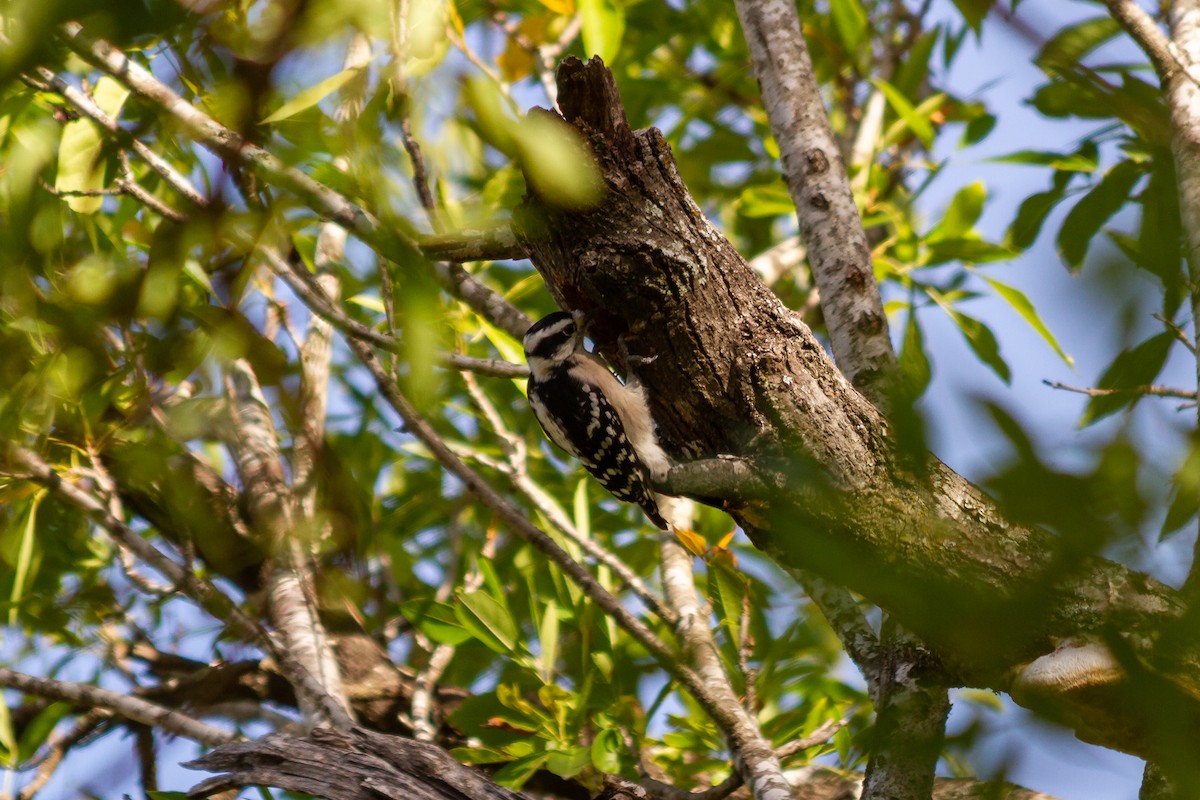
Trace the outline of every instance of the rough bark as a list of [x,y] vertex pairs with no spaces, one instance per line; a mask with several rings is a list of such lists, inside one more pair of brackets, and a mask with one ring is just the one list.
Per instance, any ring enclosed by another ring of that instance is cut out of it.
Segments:
[[[794,0],[737,0],[736,5],[773,133],[780,149],[784,176],[797,211],[801,239],[805,245],[838,369],[879,409],[888,413],[896,364],[879,289],[875,279],[870,248],[836,137],[829,122]],[[917,680],[929,655],[913,635],[893,624],[884,625],[877,658],[863,659],[846,647],[866,679],[877,716],[863,794],[865,800],[929,797],[950,705],[946,687]],[[830,587],[814,587],[822,578],[804,576],[805,591],[829,597],[838,594]],[[868,107],[867,118],[877,122],[882,118],[883,96],[877,90]],[[824,604],[820,606],[843,642],[857,635],[854,628],[842,629]],[[839,607],[856,608],[849,592],[842,589]],[[863,124],[860,140],[874,142],[873,125]]]
[[[987,496],[931,457],[914,473],[895,457],[883,418],[838,372],[810,331],[771,294],[692,201],[658,130],[631,131],[610,73],[599,63],[566,59],[558,72],[562,114],[590,144],[609,191],[601,204],[584,211],[556,210],[531,197],[514,213],[517,232],[562,307],[590,312],[593,338],[613,364],[645,385],[664,445],[673,459],[684,462],[726,453],[746,458],[784,487],[765,500],[731,500],[724,504],[757,546],[788,568],[811,569],[862,594],[945,653],[942,663],[929,665],[952,684],[1005,690],[1020,666],[1053,649],[1053,640],[1090,631],[1127,651],[1130,674],[1166,676],[1184,728],[1197,729],[1196,640],[1178,641],[1184,606],[1177,592],[1145,576],[1091,554],[1078,543],[1008,521]],[[1087,700],[1116,715],[1080,735],[1118,749],[1145,755],[1160,744],[1134,693],[1138,680],[1112,684]]]
[[[1196,82],[1200,74],[1200,3],[1195,0],[1178,0],[1171,5],[1169,21],[1172,42],[1183,63],[1162,77],[1172,124],[1172,145],[1179,195],[1193,322],[1200,321],[1200,85]],[[1195,562],[1184,588],[1190,598],[1200,598],[1200,570]],[[1200,385],[1200,353],[1196,353],[1196,376]],[[1200,540],[1198,540],[1196,554],[1200,556]]]
[[388,797],[397,800],[517,800],[523,796],[505,789],[478,772],[455,761],[444,750],[429,744],[375,733],[356,726],[352,730],[314,729],[305,740],[284,735],[272,735],[260,740],[230,744],[219,748],[184,766],[222,773],[198,784],[189,793],[189,797],[208,797],[220,791],[248,786],[275,787],[334,800],[377,800]]
[[852,384],[879,406],[886,400],[888,378],[895,365],[886,318],[874,275],[870,248],[855,204],[842,155],[827,116],[802,32],[795,1],[789,0],[738,0],[736,5],[771,126],[780,149],[786,182],[796,207],[801,239],[805,244],[837,364]]

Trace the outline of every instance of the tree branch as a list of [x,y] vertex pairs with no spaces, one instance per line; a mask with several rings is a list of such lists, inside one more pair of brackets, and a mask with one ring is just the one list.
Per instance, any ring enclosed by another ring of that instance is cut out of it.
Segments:
[[237,736],[233,733],[195,719],[179,711],[171,709],[131,696],[89,685],[31,676],[0,666],[0,686],[8,687],[36,696],[68,702],[81,707],[107,709],[130,721],[160,728],[208,746],[215,746],[235,741]]
[[[645,387],[663,447],[680,464],[729,453],[786,477],[786,487],[766,499],[730,500],[724,504],[758,547],[788,569],[809,569],[866,597],[946,654],[944,681],[1006,690],[1011,670],[1053,649],[1053,640],[1091,631],[1121,629],[1137,655],[1191,688],[1200,669],[1200,644],[1180,622],[1185,606],[1179,594],[1147,577],[1084,552],[1045,531],[1008,522],[991,499],[930,456],[917,475],[897,459],[883,416],[839,375],[810,331],[772,295],[688,197],[665,142],[656,130],[632,131],[620,110],[614,83],[600,66],[566,59],[560,69],[560,101],[565,117],[589,143],[609,190],[603,202],[581,214],[530,198],[514,212],[514,227],[552,291],[566,306],[592,315],[592,337],[606,357]],[[1157,746],[1143,736],[1148,719],[1081,731],[1089,740],[1137,753]],[[1107,701],[1139,717],[1131,686],[1112,685]],[[1200,719],[1199,689],[1176,698],[1183,716]],[[622,351],[653,357],[623,361]],[[1161,646],[1164,631],[1172,631],[1172,646]],[[650,228],[630,223],[656,219]]]
[[1147,55],[1161,82],[1167,83],[1184,67],[1174,50],[1171,42],[1147,11],[1135,0],[1103,0],[1113,17]]
[[797,210],[801,240],[805,245],[822,306],[836,362],[851,382],[880,408],[886,409],[889,379],[895,365],[885,316],[874,276],[870,249],[854,200],[837,140],[828,121],[803,35],[795,3],[788,0],[737,0],[736,6],[775,139],[779,144],[785,177]]
[[[339,670],[318,612],[313,584],[305,553],[297,537],[295,500],[283,477],[283,466],[276,433],[269,409],[249,363],[240,359],[230,365],[227,380],[234,434],[228,439],[243,486],[242,496],[251,522],[270,543],[271,551],[267,580],[268,608],[273,625],[283,636],[283,645],[305,672],[316,680],[322,691],[314,696],[303,683],[296,686],[302,712],[311,725],[319,720],[344,727],[351,713],[344,691]],[[342,714],[329,714],[325,707],[332,702],[341,706]]]

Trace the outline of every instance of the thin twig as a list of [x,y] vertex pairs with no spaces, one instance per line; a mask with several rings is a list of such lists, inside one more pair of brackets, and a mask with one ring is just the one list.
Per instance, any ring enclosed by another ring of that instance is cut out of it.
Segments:
[[1198,395],[1196,391],[1153,385],[1145,385],[1132,387],[1110,388],[1088,387],[1079,387],[1055,381],[1043,380],[1044,384],[1052,388],[1084,394],[1090,397],[1100,397],[1118,395],[1132,395],[1166,397],[1196,401]]
[[1182,328],[1165,316],[1155,313],[1152,316],[1166,327],[1175,337],[1180,342],[1194,355],[1198,354],[1196,345]]
[[113,714],[109,709],[92,708],[79,718],[69,731],[52,739],[46,754],[38,766],[36,774],[21,790],[17,795],[17,800],[32,800],[53,776],[56,770],[71,749],[87,739],[113,718]]

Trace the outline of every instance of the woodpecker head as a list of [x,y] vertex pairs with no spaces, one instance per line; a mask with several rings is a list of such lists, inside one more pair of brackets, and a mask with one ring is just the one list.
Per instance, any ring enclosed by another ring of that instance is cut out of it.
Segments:
[[526,359],[531,371],[536,378],[542,379],[553,368],[567,361],[575,351],[583,347],[583,340],[574,316],[567,312],[555,312],[534,323],[526,332],[523,342]]

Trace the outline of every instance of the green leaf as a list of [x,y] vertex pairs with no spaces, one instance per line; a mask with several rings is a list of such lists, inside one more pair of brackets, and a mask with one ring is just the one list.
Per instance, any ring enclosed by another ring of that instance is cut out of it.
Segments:
[[1182,298],[1186,278],[1183,267],[1183,236],[1174,164],[1170,151],[1160,149],[1155,151],[1151,165],[1150,178],[1146,187],[1141,193],[1142,216],[1138,235],[1137,258],[1135,263],[1158,277],[1166,290],[1163,309],[1167,315],[1172,315]]
[[516,134],[519,121],[512,113],[502,94],[493,82],[483,77],[473,77],[464,83],[464,97],[467,104],[473,111],[477,125],[477,131],[482,139],[497,150],[511,158],[515,158],[518,152]]
[[998,121],[994,114],[986,113],[972,117],[968,122],[965,128],[960,146],[964,147],[977,144],[985,139],[995,127]]
[[987,194],[986,189],[981,181],[976,181],[958,191],[948,206],[941,222],[930,231],[926,239],[930,242],[947,239],[966,238],[980,217]]
[[[101,156],[104,137],[99,127],[85,116],[64,124],[59,150],[55,190],[62,192],[97,191],[104,188],[104,161]],[[130,91],[109,76],[103,76],[97,82],[92,95],[96,105],[110,117],[116,119]],[[100,210],[103,200],[101,196],[67,197],[66,204],[77,213],[90,214]]]
[[977,35],[980,33],[982,21],[986,16],[992,5],[992,0],[954,0],[954,4],[962,16],[964,20]]
[[20,540],[15,561],[15,572],[9,598],[10,606],[8,622],[9,626],[16,626],[18,617],[18,604],[24,593],[27,582],[30,578],[36,537],[36,523],[38,507],[46,495],[46,490],[42,489],[36,492],[29,504],[24,525],[21,527]]
[[1075,66],[1087,55],[1098,47],[1111,39],[1120,32],[1120,26],[1111,15],[1102,15],[1063,28],[1046,43],[1035,60],[1036,65],[1043,70],[1049,70],[1059,66]]
[[591,748],[591,760],[596,769],[604,773],[613,774],[620,774],[620,756],[624,749],[625,745],[620,732],[614,728],[605,728],[598,732],[593,740]]
[[830,10],[836,30],[847,52],[853,55],[861,48],[866,37],[868,22],[867,14],[859,0],[830,0]]
[[509,654],[516,650],[518,633],[517,626],[502,604],[482,590],[466,592],[460,590],[455,594],[460,603],[454,607],[458,619],[474,636],[478,640],[499,654]]
[[1006,246],[973,238],[955,238],[930,242],[922,266],[934,266],[954,261],[959,261],[966,264],[975,264],[1009,260],[1017,253]]
[[408,79],[418,78],[430,72],[442,61],[451,46],[446,32],[451,10],[447,3],[440,0],[424,0],[407,4],[407,47],[405,48],[404,71]]
[[[577,484],[573,497],[573,521],[580,538],[586,540],[592,538],[590,512],[591,508],[589,500],[587,479],[581,478]],[[572,551],[573,557],[578,559],[582,556],[578,545]]]
[[951,314],[975,354],[988,366],[1007,384],[1011,382],[1011,371],[1007,364],[1001,356],[997,340],[988,326],[976,319],[956,311]]
[[0,692],[0,756],[0,763],[6,764],[10,767],[15,767],[19,762],[18,756],[19,750],[15,736],[7,702]]
[[1193,439],[1192,445],[1184,462],[1173,478],[1172,499],[1160,532],[1159,540],[1162,541],[1181,528],[1198,513],[1200,506],[1200,443]]
[[1097,167],[1097,154],[1094,150],[1081,150],[1067,154],[1050,151],[1028,150],[1022,150],[988,159],[995,163],[1008,163],[1047,167],[1065,171],[1090,173],[1095,171]]
[[931,298],[953,319],[976,356],[996,373],[1006,384],[1011,382],[1011,370],[1000,354],[998,343],[992,331],[982,322],[960,312],[953,307],[946,296],[929,287],[922,287]]
[[1131,349],[1122,351],[1104,372],[1097,383],[1097,388],[1120,390],[1114,394],[1096,396],[1089,399],[1081,420],[1081,425],[1089,425],[1126,407],[1134,405],[1142,397],[1132,389],[1152,384],[1161,371],[1169,354],[1172,345],[1176,340],[1171,332],[1163,332],[1148,339]]
[[1036,239],[1049,213],[1065,197],[1065,189],[1054,188],[1049,190],[1031,195],[1022,202],[1015,217],[1006,234],[1005,243],[1015,250],[1023,250],[1031,246]]
[[608,66],[613,65],[623,39],[625,26],[625,10],[610,0],[580,0],[579,6],[582,22],[582,37],[586,55],[599,55]]
[[386,314],[386,309],[382,300],[377,293],[372,292],[370,293],[361,293],[348,298],[345,302],[357,305],[380,314]]
[[932,51],[940,35],[941,25],[936,25],[927,31],[910,47],[898,66],[892,80],[893,86],[906,97],[916,95],[928,76]]
[[1043,115],[1054,118],[1061,118],[1075,116],[1087,119],[1104,119],[1112,116],[1114,111],[1110,97],[1093,86],[1072,81],[1057,79],[1049,82],[1036,90],[1032,99],[1032,105]]
[[55,702],[42,709],[26,726],[18,746],[18,762],[24,762],[32,758],[49,737],[57,724],[61,720],[71,712],[73,708],[68,702]]
[[910,400],[914,400],[923,394],[932,378],[932,370],[923,346],[923,338],[917,318],[916,309],[910,306],[902,347],[898,360],[898,366]]
[[528,116],[517,126],[515,139],[519,160],[528,185],[543,200],[567,209],[582,210],[595,205],[603,197],[605,185],[588,145],[584,142],[577,131],[557,117],[544,113],[535,113]]
[[452,756],[461,763],[471,765],[490,764],[510,761],[513,757],[495,749],[476,745],[469,747],[452,748],[449,752]]
[[1051,347],[1060,358],[1070,366],[1074,366],[1073,358],[1064,352],[1054,336],[1044,324],[1029,298],[1022,292],[1016,288],[986,276],[982,276],[996,292],[1012,306],[1017,312]]
[[536,773],[548,760],[549,754],[545,752],[534,752],[513,761],[498,770],[492,777],[495,782],[514,791],[519,791],[526,781]]
[[455,646],[472,638],[472,633],[459,622],[453,606],[430,599],[415,599],[404,602],[400,608],[401,614],[423,634],[438,643]]
[[1075,204],[1065,219],[1057,237],[1057,243],[1060,254],[1071,270],[1075,271],[1081,266],[1092,241],[1103,225],[1126,204],[1135,185],[1143,174],[1143,168],[1133,161],[1127,160],[1117,164]]
[[268,124],[287,119],[314,106],[331,94],[337,91],[359,75],[363,74],[365,67],[357,67],[344,70],[318,83],[299,92],[289,101],[281,105],[278,109],[262,120],[260,124]]
[[[935,132],[931,120],[932,115],[944,99],[944,95],[939,94],[922,102],[921,106],[917,108],[892,85],[881,79],[872,79],[870,83],[882,91],[890,106],[927,148],[932,147]],[[929,100],[941,97],[937,105],[930,106]]]
[[563,778],[572,778],[591,762],[591,756],[590,747],[580,745],[570,747],[564,750],[550,751],[546,763],[546,768],[551,772]]
[[778,180],[770,183],[747,187],[739,197],[739,211],[743,216],[751,218],[766,218],[795,214],[795,205],[786,188]]
[[559,620],[558,607],[555,602],[550,602],[543,613],[539,633],[540,652],[539,660],[542,680],[548,684],[553,680],[558,653],[559,631]]
[[743,598],[747,589],[747,580],[745,576],[725,563],[713,559],[709,566],[709,595],[718,600],[718,614],[721,624],[728,629],[730,642],[736,647],[740,646],[741,638],[740,624]]

